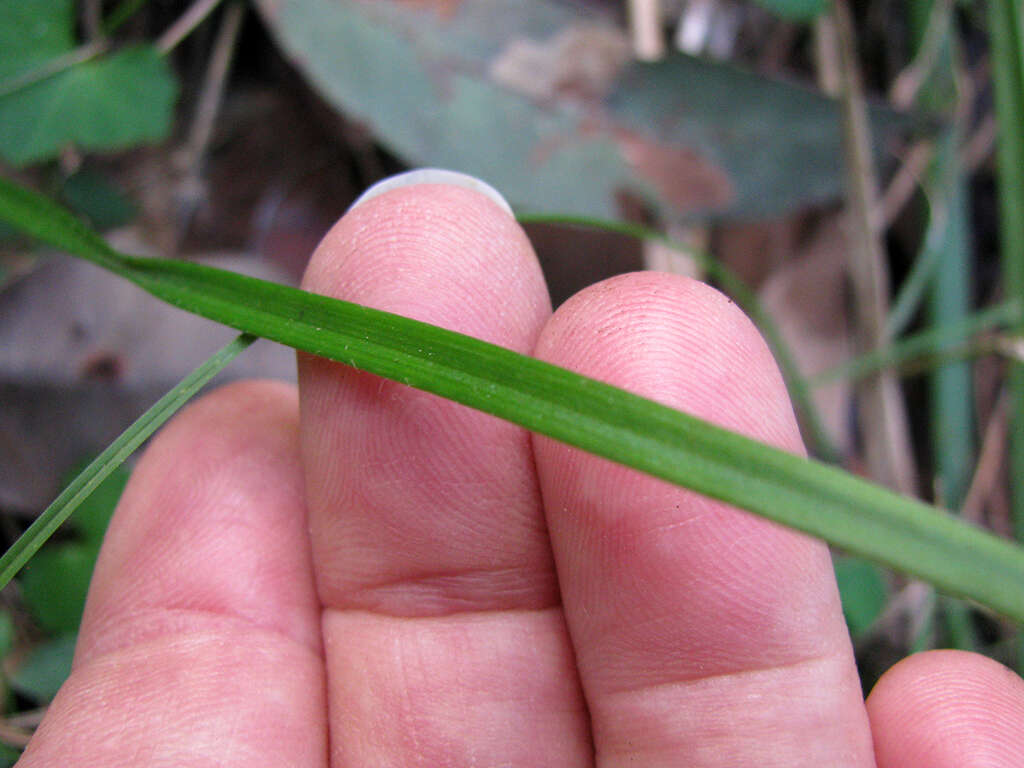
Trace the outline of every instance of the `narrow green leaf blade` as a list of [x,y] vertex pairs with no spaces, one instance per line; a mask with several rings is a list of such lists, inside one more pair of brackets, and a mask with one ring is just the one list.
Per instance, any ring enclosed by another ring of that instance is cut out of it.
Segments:
[[957,349],[966,347],[980,334],[994,330],[998,327],[1016,324],[1022,315],[1021,305],[1012,299],[979,311],[951,324],[914,334],[881,348],[871,351],[811,377],[808,382],[811,387],[820,386],[839,379],[857,380],[885,368],[894,368],[923,357],[957,353]]
[[[580,448],[828,540],[850,551],[926,579],[944,590],[976,600],[1024,623],[1024,550],[932,507],[900,496],[834,468],[780,451],[644,398],[483,341],[392,314],[197,264],[127,257],[92,249],[79,255],[113,262],[112,268],[165,301],[242,330],[458,401]],[[0,184],[0,217],[5,210],[6,185]]]
[[0,176],[0,221],[6,221],[22,232],[59,249],[86,259],[123,277],[128,277],[127,267],[122,264],[119,254],[109,247],[105,240],[67,210],[33,191],[15,184]]
[[463,335],[387,313],[196,264],[163,260],[126,259],[138,284],[170,303],[232,326],[480,409],[587,451],[735,505],[837,544],[845,549],[925,579],[950,593],[971,597],[1024,622],[1024,550],[930,506],[905,498],[834,468],[788,454],[615,387]]
[[204,362],[142,415],[76,477],[48,508],[44,511],[0,558],[0,588],[1,590],[75,510],[117,467],[237,355],[254,341],[255,337],[242,334]]
[[[1024,301],[1024,11],[1019,0],[992,0],[988,4],[989,29],[992,52],[995,101],[999,138],[996,150],[998,172],[997,177],[1000,208],[1000,233],[1004,291],[1009,296]],[[1010,440],[1010,460],[1012,476],[1017,482],[1013,489],[1013,506],[1014,528],[1018,540],[1024,540],[1024,486],[1019,481],[1024,475],[1024,414],[1019,406],[1012,409],[1009,428]],[[1012,400],[1017,403],[1024,402],[1024,364],[1011,362],[1009,379]],[[1024,332],[1024,320],[1018,320],[1016,332]]]

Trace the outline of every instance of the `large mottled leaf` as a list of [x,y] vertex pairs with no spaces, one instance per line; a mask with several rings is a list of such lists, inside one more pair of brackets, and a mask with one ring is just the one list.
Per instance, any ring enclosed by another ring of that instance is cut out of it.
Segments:
[[459,0],[426,2],[326,0],[257,0],[258,7],[283,48],[327,99],[410,164],[446,166],[475,174],[496,185],[513,204],[524,209],[609,217],[619,215],[622,200],[640,199],[671,218],[704,215],[766,215],[840,194],[839,114],[833,102],[812,90],[678,54],[652,65],[633,62],[624,32],[612,21],[584,5],[547,0]]
[[170,129],[176,85],[165,59],[151,46],[138,46],[74,66],[0,98],[0,155],[13,164],[21,165],[53,157],[68,143],[87,151],[119,149],[143,142],[161,140]]

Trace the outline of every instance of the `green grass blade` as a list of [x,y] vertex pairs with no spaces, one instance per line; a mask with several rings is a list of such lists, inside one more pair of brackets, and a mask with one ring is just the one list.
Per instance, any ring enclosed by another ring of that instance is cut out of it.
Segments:
[[[117,271],[164,300],[219,322],[428,391],[512,421],[526,428],[828,540],[852,552],[918,576],[951,593],[971,598],[1024,623],[1024,550],[923,503],[908,499],[827,465],[785,453],[639,396],[480,340],[403,317],[201,265],[182,262],[122,257],[105,247],[104,258],[119,261]],[[7,184],[0,184],[0,217],[4,215]]]
[[[952,18],[952,4],[941,0],[914,0],[913,7],[928,21],[912,30],[919,56],[924,57],[928,37],[926,25],[934,21],[942,31],[941,40],[935,47],[934,65],[919,94],[918,105],[935,108],[948,116],[948,124],[935,139],[935,155],[920,184],[934,211],[937,206],[944,214],[937,250],[937,267],[928,288],[927,323],[937,330],[962,323],[970,314],[973,263],[970,243],[968,173],[961,160],[960,147],[966,136],[965,112],[957,88],[957,62],[964,57]],[[933,462],[934,485],[942,503],[956,509],[961,509],[971,481],[976,453],[972,370],[967,360],[957,360],[935,367],[929,377],[929,440]],[[935,603],[947,628],[949,643],[960,650],[974,650],[980,644],[966,605],[961,601],[944,599]],[[929,240],[936,222],[930,220],[925,247],[935,247]]]
[[0,220],[5,220],[19,230],[63,251],[82,257],[116,274],[130,279],[130,270],[123,262],[120,255],[110,248],[106,241],[67,210],[44,197],[0,176]]
[[[1000,210],[1000,236],[1004,291],[1007,296],[1024,301],[1024,9],[1019,0],[988,0],[989,35],[992,60],[998,140],[996,156],[998,170],[997,179]],[[1024,541],[1024,363],[1010,361],[1009,388],[1011,405],[1009,417],[1009,454],[1014,532],[1018,540]],[[1024,632],[1017,641],[1017,669],[1024,673]],[[1024,333],[1024,321],[1020,321],[1015,329],[1018,334]]]
[[[934,166],[928,172],[925,183],[933,187],[934,195],[944,194],[949,214],[937,272],[931,284],[928,307],[928,323],[937,330],[960,325],[969,317],[972,267],[969,239],[967,177],[960,165],[958,152],[960,131],[954,126],[940,138]],[[955,361],[936,368],[929,380],[931,443],[942,500],[952,508],[959,508],[968,489],[974,462],[973,382],[970,367],[966,361]]]
[[1011,300],[980,311],[961,320],[910,336],[881,348],[852,359],[809,378],[807,383],[814,388],[839,379],[857,380],[883,368],[893,368],[924,358],[946,355],[954,355],[980,334],[1002,327],[1016,325],[1023,315],[1018,301]]
[[947,229],[947,216],[945,210],[936,203],[929,199],[930,217],[921,249],[892,303],[886,322],[886,335],[890,338],[895,338],[902,334],[914,319],[938,265],[945,233]]
[[808,442],[812,453],[831,463],[838,463],[841,457],[819,414],[806,381],[800,372],[794,357],[772,318],[763,308],[756,296],[738,276],[710,254],[685,246],[653,228],[627,222],[605,220],[588,217],[519,212],[516,217],[520,223],[557,224],[595,229],[639,239],[661,242],[671,248],[685,252],[695,260],[713,282],[717,283],[750,317],[765,338],[777,362],[798,415],[807,432]]
[[[988,6],[996,112],[999,135],[997,148],[998,184],[1000,207],[1000,231],[1005,292],[1007,296],[1024,300],[1024,13],[1019,0],[990,0]],[[1015,529],[1018,539],[1024,539],[1024,412],[1024,364],[1011,364],[1010,377],[1011,397],[1016,406],[1012,409],[1010,429],[1010,460],[1013,477]],[[1024,320],[1016,330],[1024,332]]]
[[204,362],[150,408],[131,425],[77,476],[0,558],[0,590],[4,587],[45,542],[90,494],[107,477],[132,453],[238,354],[255,340],[253,336],[242,334]]

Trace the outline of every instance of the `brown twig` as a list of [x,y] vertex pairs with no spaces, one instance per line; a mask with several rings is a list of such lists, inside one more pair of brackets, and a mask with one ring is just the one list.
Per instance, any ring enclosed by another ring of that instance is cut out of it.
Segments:
[[[858,333],[861,348],[866,351],[882,347],[889,341],[886,326],[888,303],[888,272],[876,212],[877,186],[871,149],[871,140],[865,100],[857,63],[852,19],[846,0],[835,0],[833,7],[840,64],[843,140],[847,187],[849,270],[856,302]],[[891,372],[882,371],[862,382],[859,393],[860,417],[868,467],[874,479],[905,494],[913,494],[916,486],[907,419],[897,381]]]
[[155,46],[165,56],[172,50],[200,24],[214,10],[221,0],[196,0],[158,39]]
[[36,709],[28,710],[9,715],[5,720],[8,724],[20,729],[35,729],[40,725],[48,710],[48,707],[44,706]]
[[226,8],[213,49],[200,96],[190,129],[188,141],[185,148],[193,165],[205,153],[211,139],[213,128],[220,106],[244,13],[244,5],[240,2],[233,2]]
[[1006,444],[1007,418],[1009,403],[1008,391],[1004,387],[999,396],[985,430],[980,453],[975,472],[961,509],[961,517],[979,523],[986,503],[997,483],[1005,454]]
[[1024,338],[1010,334],[1000,334],[992,338],[992,350],[1001,355],[1007,359],[1019,363],[1024,363]]
[[645,61],[653,61],[663,58],[665,50],[661,21],[661,12],[659,0],[629,0],[629,18],[634,54],[636,58]]
[[176,164],[181,174],[176,193],[179,210],[178,225],[178,235],[184,232],[203,196],[202,166],[212,138],[214,125],[218,114],[244,14],[244,4],[236,0],[225,9],[213,48],[200,95],[191,124],[187,141],[175,158]]
[[18,749],[24,749],[27,745],[46,712],[46,707],[40,709],[19,713],[0,719],[0,742]]
[[817,78],[819,86],[825,93],[834,96],[838,95],[841,87],[840,66],[836,28],[834,18],[829,14],[820,14],[817,19],[814,28],[814,40]]
[[4,720],[0,720],[0,742],[18,749],[24,749],[28,744],[32,736],[32,732],[25,729],[14,727]]
[[890,598],[885,608],[868,629],[857,638],[855,650],[860,653],[879,637],[900,633],[902,642],[908,643],[911,638],[917,634],[933,602],[934,590],[930,585],[922,581],[912,580],[906,584]]
[[997,122],[993,113],[988,113],[981,121],[967,139],[962,149],[961,161],[967,171],[974,172],[991,157],[994,150],[997,136]]
[[83,28],[86,38],[90,41],[101,40],[104,36],[102,14],[102,0],[83,0],[82,11],[82,20]]

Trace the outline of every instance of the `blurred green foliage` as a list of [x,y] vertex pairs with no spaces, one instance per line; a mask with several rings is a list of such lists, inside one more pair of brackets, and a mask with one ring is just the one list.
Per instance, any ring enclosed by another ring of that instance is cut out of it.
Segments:
[[855,640],[869,629],[885,609],[889,596],[889,592],[882,569],[872,563],[858,558],[837,555],[834,559],[834,566],[845,618],[851,634]]
[[151,45],[134,45],[107,54],[102,44],[89,51],[75,47],[73,0],[0,0],[0,135],[0,156],[12,165],[21,166],[56,157],[69,144],[84,151],[113,150],[162,139],[170,132],[177,89],[176,81],[164,57]]

